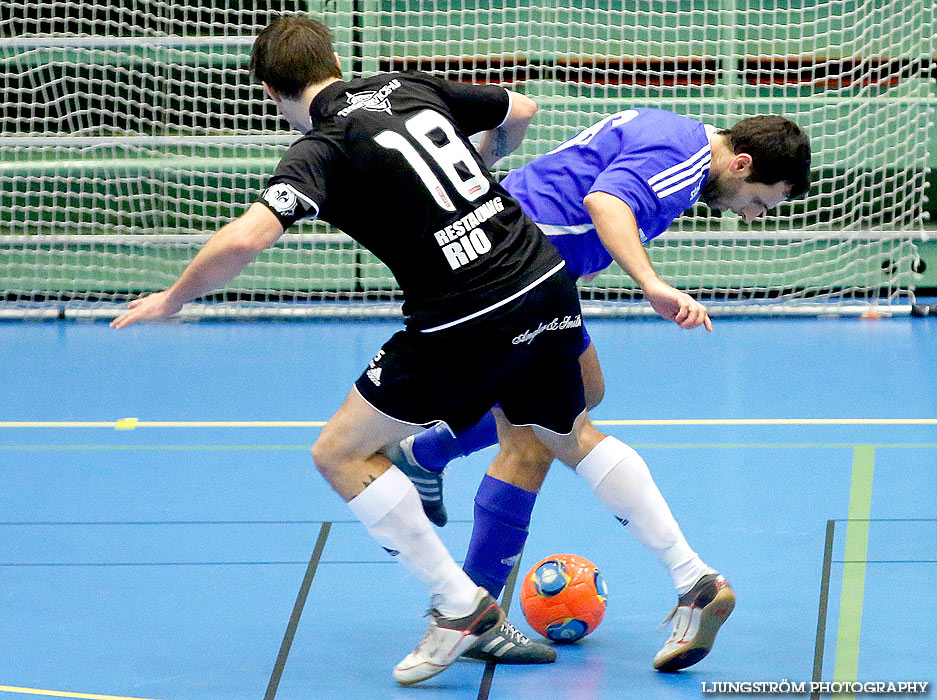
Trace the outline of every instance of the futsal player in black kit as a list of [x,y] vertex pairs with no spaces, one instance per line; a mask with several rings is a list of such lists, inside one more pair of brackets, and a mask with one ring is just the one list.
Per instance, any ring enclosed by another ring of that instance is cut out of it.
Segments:
[[[496,86],[463,85],[416,73],[394,73],[343,82],[327,27],[301,14],[275,18],[255,39],[251,69],[291,125],[305,133],[284,156],[259,201],[213,236],[169,289],[136,300],[111,325],[116,328],[175,315],[185,303],[223,285],[298,219],[317,217],[343,230],[381,259],[391,270],[404,294],[405,327],[384,344],[321,433],[312,450],[315,466],[376,540],[425,584],[431,596],[430,626],[422,641],[392,672],[399,684],[413,684],[447,669],[462,652],[517,634],[517,646],[532,650],[530,661],[554,660],[553,651],[516,633],[494,599],[456,564],[427,519],[413,484],[382,452],[425,426],[444,421],[455,429],[471,427],[494,405],[502,448],[496,460],[523,461],[525,450],[546,448],[579,473],[616,517],[639,524],[635,534],[665,565],[690,577],[714,576],[713,597],[721,611],[731,610],[731,590],[688,546],[641,458],[630,447],[595,430],[586,414],[578,355],[583,342],[578,294],[559,254],[490,174],[466,136],[485,131],[480,153],[502,157],[517,147],[536,108],[529,99]],[[707,602],[686,625],[720,626]]]

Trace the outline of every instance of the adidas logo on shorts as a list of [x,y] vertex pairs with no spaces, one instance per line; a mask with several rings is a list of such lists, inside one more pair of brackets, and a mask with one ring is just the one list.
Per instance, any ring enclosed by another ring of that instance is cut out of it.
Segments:
[[381,385],[380,377],[381,377],[382,368],[376,367],[367,370],[366,374],[369,379],[373,382],[376,387]]

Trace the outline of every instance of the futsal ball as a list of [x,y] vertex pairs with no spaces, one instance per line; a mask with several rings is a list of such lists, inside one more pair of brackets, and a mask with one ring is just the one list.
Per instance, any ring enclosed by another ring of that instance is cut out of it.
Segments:
[[582,557],[570,554],[558,554],[546,558],[534,565],[527,574],[521,587],[520,600],[524,615],[531,627],[542,635],[557,642],[566,643],[575,642],[594,631],[605,615],[607,602],[607,588],[603,577],[594,564]]

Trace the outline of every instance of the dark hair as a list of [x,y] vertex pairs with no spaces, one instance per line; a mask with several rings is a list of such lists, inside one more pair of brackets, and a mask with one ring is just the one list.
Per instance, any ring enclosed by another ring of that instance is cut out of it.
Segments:
[[789,198],[799,197],[809,189],[810,181],[811,153],[809,141],[803,130],[794,122],[779,116],[768,115],[742,119],[729,130],[719,131],[726,136],[735,154],[746,153],[752,157],[752,172],[746,180],[771,185],[784,180],[791,187]]
[[250,71],[258,81],[265,82],[280,95],[289,98],[297,98],[308,85],[320,82],[330,77],[342,78],[342,74],[334,58],[331,32],[327,26],[303,14],[287,14],[275,18],[258,34],[253,45],[250,62]]

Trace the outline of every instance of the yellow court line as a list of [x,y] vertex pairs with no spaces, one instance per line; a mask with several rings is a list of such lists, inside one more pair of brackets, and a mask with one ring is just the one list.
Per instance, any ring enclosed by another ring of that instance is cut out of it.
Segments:
[[105,695],[68,692],[9,686],[4,686],[0,685],[0,692],[4,692],[47,696],[52,697],[58,697],[75,698],[91,700],[154,700],[152,699]]
[[[663,419],[593,420],[594,425],[605,426],[727,426],[750,425],[937,425],[937,418],[754,418],[750,419],[740,418],[736,419]],[[146,421],[133,418],[123,418],[116,421],[0,421],[0,428],[99,428],[122,429],[147,428],[308,428],[323,427],[326,421]]]
[[[856,682],[858,675],[863,611],[871,508],[874,479],[875,446],[870,445],[855,445],[854,452],[848,511],[848,521],[845,544],[844,560],[855,563],[846,564],[842,573],[841,596],[833,678],[837,681]],[[854,693],[838,693],[833,695],[834,700],[854,700]]]

